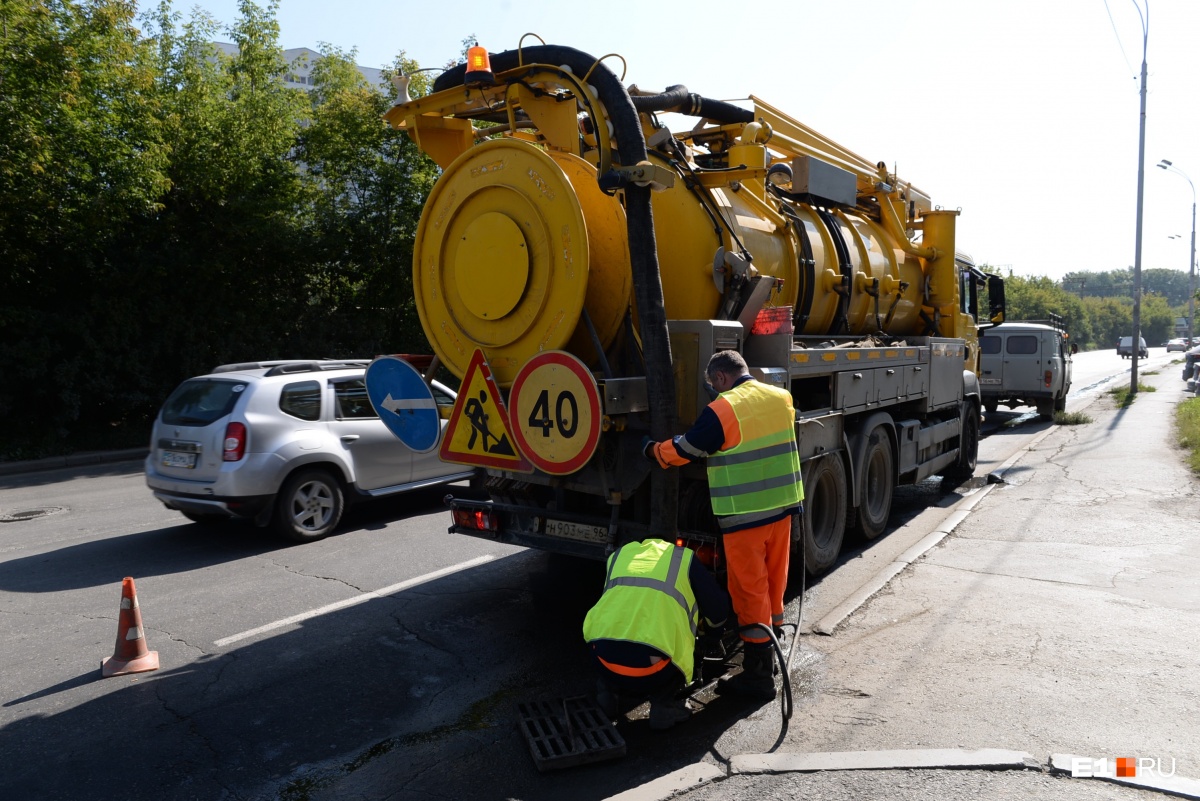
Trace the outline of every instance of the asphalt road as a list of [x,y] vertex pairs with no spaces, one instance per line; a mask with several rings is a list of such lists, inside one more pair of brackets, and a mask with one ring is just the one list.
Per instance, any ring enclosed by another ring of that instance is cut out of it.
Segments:
[[[341,533],[317,543],[293,546],[247,524],[202,528],[153,502],[136,462],[0,478],[0,511],[14,520],[0,525],[0,631],[9,653],[0,680],[0,730],[6,743],[0,795],[47,798],[296,798],[351,790],[347,776],[385,776],[389,798],[453,797],[602,798],[700,759],[726,732],[739,736],[767,724],[733,704],[711,703],[704,722],[665,739],[635,721],[624,730],[631,750],[620,771],[538,775],[513,724],[517,701],[577,694],[592,688],[577,629],[600,584],[596,566],[448,534],[439,490],[352,510]],[[885,562],[945,517],[952,505],[982,482],[954,488],[932,483],[900,492],[889,534],[872,544],[850,544],[839,568],[808,591],[805,618],[814,619],[836,607]],[[114,649],[121,577],[135,576],[149,646],[160,653],[158,672],[101,680],[98,663]],[[1001,463],[1047,425],[1018,410],[989,416],[978,475]],[[1128,362],[1105,352],[1078,356],[1071,404],[1128,368]],[[1157,348],[1143,368],[1153,370]]]

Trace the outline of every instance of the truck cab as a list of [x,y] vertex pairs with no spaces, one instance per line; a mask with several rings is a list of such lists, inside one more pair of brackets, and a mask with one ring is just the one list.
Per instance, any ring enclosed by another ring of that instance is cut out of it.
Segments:
[[980,339],[981,363],[980,388],[984,409],[991,415],[1001,404],[1008,407],[1035,406],[1042,419],[1051,420],[1055,411],[1065,411],[1065,400],[1070,388],[1072,376],[1072,357],[1067,334],[1059,321],[1055,319],[1048,322],[1008,322],[986,331]]

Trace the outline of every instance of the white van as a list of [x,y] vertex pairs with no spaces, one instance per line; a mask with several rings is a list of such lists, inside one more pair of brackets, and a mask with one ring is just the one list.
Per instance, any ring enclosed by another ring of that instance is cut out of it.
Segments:
[[[1118,339],[1117,354],[1123,358],[1132,358],[1132,336],[1125,336]],[[1147,358],[1148,354],[1147,346],[1144,338],[1139,337],[1139,358]]]
[[1068,334],[1056,320],[1049,325],[1033,322],[1007,322],[987,330],[980,338],[981,362],[980,387],[984,408],[990,415],[1002,404],[1010,408],[1021,406],[1035,406],[1042,419],[1052,419],[1055,411],[1065,411],[1065,401],[1071,385],[1072,369],[1071,349],[1067,343]]

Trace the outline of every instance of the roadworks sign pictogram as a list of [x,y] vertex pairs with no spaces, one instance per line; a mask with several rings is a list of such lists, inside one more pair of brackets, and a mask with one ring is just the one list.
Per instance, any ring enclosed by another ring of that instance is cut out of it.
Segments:
[[515,447],[507,410],[482,350],[476,349],[473,355],[457,397],[439,452],[440,458],[448,462],[523,472],[533,472],[533,466]]

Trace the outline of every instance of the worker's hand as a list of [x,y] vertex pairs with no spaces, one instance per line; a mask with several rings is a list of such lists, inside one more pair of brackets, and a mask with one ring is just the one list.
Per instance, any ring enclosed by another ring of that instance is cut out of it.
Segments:
[[642,440],[642,452],[644,457],[648,460],[658,465],[658,460],[654,451],[654,447],[657,443],[652,440],[647,436],[644,436]]

